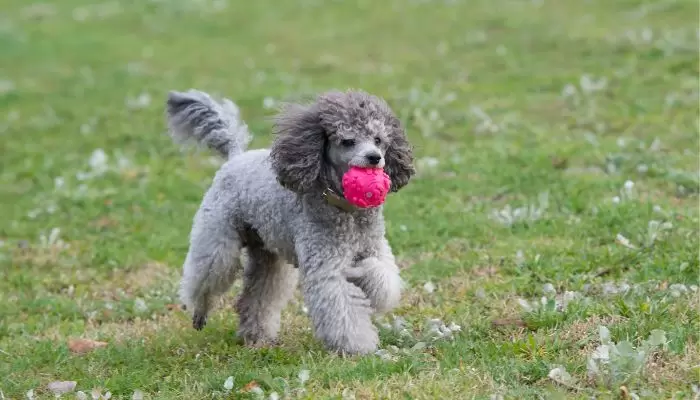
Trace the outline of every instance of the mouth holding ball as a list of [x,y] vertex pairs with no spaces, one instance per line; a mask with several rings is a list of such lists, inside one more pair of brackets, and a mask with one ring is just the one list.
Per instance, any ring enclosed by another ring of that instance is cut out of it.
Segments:
[[377,207],[383,204],[390,189],[391,185],[391,181],[389,177],[382,168],[351,167],[343,176],[342,180],[343,194],[347,201],[356,206],[362,208],[368,208]]

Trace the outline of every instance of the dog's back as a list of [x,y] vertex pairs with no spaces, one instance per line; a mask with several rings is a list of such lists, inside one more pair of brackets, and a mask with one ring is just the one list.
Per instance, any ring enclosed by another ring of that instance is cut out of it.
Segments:
[[250,230],[262,240],[265,248],[280,255],[290,263],[294,262],[293,240],[290,226],[295,224],[302,213],[301,206],[294,193],[280,186],[272,169],[269,157],[270,149],[257,149],[244,152],[226,162],[217,173],[202,206],[208,202],[217,203],[216,207],[221,207],[225,210],[224,214],[241,233]]

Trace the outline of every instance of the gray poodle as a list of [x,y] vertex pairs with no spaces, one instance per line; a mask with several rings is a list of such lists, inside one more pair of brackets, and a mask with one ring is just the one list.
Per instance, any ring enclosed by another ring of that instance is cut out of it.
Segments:
[[320,95],[313,104],[285,106],[275,120],[272,149],[246,150],[249,139],[247,126],[240,120],[237,107],[229,100],[216,101],[204,92],[191,90],[187,92],[170,92],[167,101],[167,117],[171,135],[176,140],[193,140],[215,150],[227,160],[217,173],[194,218],[179,294],[187,309],[193,311],[193,328],[202,329],[217,297],[228,290],[242,268],[243,288],[236,305],[240,320],[238,334],[248,346],[262,346],[276,343],[282,310],[292,296],[300,273],[302,294],[317,337],[330,349],[345,354],[362,354],[372,352],[378,347],[378,334],[370,316],[375,312],[385,312],[398,306],[403,284],[386,236],[382,208],[359,209],[352,206],[342,197],[341,177],[352,166],[384,168],[392,181],[391,191],[396,192],[408,183],[414,172],[412,151],[399,120],[381,98],[359,91],[331,92]]

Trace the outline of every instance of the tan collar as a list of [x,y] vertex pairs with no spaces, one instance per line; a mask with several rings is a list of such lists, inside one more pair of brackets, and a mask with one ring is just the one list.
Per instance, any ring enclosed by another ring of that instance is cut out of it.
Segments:
[[322,192],[322,196],[327,203],[332,205],[344,211],[349,212],[355,211],[357,208],[344,198],[336,193],[332,189],[328,188]]

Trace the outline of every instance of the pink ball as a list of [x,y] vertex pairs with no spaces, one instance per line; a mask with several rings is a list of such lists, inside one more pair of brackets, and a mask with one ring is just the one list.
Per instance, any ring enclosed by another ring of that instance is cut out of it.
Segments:
[[342,184],[345,198],[353,205],[363,208],[367,208],[376,207],[384,203],[386,196],[390,189],[391,181],[388,175],[381,168],[369,168],[351,167],[344,175],[342,179]]

